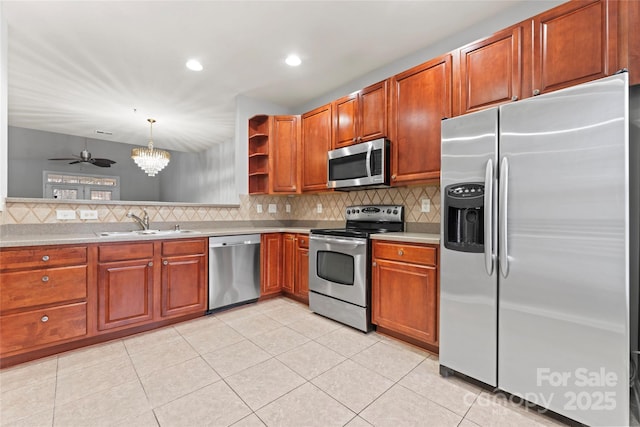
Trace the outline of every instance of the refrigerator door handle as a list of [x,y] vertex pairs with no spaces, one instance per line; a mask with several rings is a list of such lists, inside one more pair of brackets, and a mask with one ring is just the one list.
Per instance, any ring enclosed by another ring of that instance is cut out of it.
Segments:
[[500,174],[499,181],[500,185],[499,200],[499,228],[498,232],[499,236],[499,260],[501,273],[504,278],[508,277],[509,270],[507,237],[507,225],[508,221],[507,216],[507,208],[508,202],[507,198],[508,194],[508,185],[509,167],[508,160],[505,156],[501,161],[500,170]]
[[484,195],[484,243],[485,267],[486,271],[489,276],[493,275],[495,255],[494,257],[493,236],[493,163],[490,158],[487,162],[485,172]]

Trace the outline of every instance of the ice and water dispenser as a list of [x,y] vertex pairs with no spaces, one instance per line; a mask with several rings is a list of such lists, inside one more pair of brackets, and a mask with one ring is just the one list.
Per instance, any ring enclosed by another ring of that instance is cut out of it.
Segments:
[[445,187],[444,208],[444,220],[445,240],[444,244],[446,248],[458,251],[479,253],[484,252],[484,183],[459,183]]

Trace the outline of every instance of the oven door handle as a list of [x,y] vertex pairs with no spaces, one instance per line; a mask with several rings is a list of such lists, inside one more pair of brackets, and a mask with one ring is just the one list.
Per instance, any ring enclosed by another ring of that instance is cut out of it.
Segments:
[[311,235],[309,240],[314,240],[318,242],[323,242],[343,244],[359,246],[366,245],[368,241],[365,239],[353,239],[353,240],[346,238],[338,238],[334,237],[322,236]]

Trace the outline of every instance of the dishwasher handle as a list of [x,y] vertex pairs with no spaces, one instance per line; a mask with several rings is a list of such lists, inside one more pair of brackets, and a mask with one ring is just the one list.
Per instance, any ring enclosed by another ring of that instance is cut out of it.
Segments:
[[217,248],[237,246],[254,245],[260,245],[260,234],[254,234],[252,235],[237,235],[221,236],[209,237],[209,248]]
[[243,241],[245,242],[226,243],[228,242],[217,243],[213,243],[209,245],[210,248],[229,247],[241,246],[250,245],[258,245],[261,243],[257,242],[249,241]]

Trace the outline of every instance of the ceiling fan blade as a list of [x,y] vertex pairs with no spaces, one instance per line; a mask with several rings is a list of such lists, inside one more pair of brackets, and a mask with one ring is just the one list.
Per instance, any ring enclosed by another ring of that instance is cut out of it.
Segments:
[[81,163],[84,161],[80,160],[76,160],[69,163],[70,164],[76,164]]
[[104,167],[111,167],[111,165],[116,163],[117,162],[107,159],[97,158],[89,160],[91,161],[89,162],[95,165],[95,166]]
[[79,158],[77,157],[67,157],[63,158],[50,158],[47,160],[76,160]]

